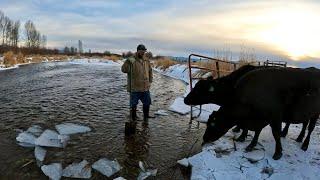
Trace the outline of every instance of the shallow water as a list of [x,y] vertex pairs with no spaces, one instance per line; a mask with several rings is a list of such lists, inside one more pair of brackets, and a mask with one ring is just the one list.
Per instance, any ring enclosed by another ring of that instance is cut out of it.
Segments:
[[[64,167],[73,162],[79,162],[85,159],[91,164],[103,157],[111,159],[117,158],[123,169],[113,177],[122,176],[128,179],[135,179],[139,173],[138,161],[145,161],[150,167],[159,169],[156,179],[185,179],[189,176],[176,165],[176,161],[188,155],[200,151],[200,143],[204,126],[197,127],[196,123],[189,126],[189,117],[169,112],[169,116],[160,116],[145,123],[141,120],[137,122],[137,133],[130,137],[124,137],[124,125],[128,118],[129,111],[128,104],[129,95],[126,91],[126,76],[120,70],[120,66],[111,66],[90,64],[75,64],[68,62],[56,62],[27,65],[17,68],[0,72],[0,177],[10,179],[46,179],[36,164],[32,148],[26,148],[18,146],[15,140],[18,128],[25,130],[32,125],[36,124],[54,130],[54,125],[64,122],[77,123],[91,127],[92,131],[86,134],[72,135],[66,149],[49,148],[44,164],[49,164],[60,161]],[[151,113],[160,109],[167,109],[176,97],[183,94],[185,83],[155,73],[151,91],[153,102]],[[108,179],[93,170],[93,179]],[[142,120],[142,112],[137,114]]]

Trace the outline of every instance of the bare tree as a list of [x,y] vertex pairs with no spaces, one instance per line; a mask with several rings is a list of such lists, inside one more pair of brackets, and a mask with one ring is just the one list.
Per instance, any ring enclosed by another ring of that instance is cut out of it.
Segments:
[[1,34],[0,35],[1,35],[1,39],[5,39],[4,38],[3,34],[5,33],[2,33],[4,28],[4,20],[5,16],[3,12],[1,10],[0,12],[0,30]]
[[40,32],[38,32],[33,22],[29,20],[29,22],[28,20],[25,24],[26,43],[26,46],[29,48],[39,48],[41,43],[41,36]]
[[10,20],[9,17],[5,16],[2,23],[3,23],[2,26],[3,24],[2,34],[3,40],[2,38],[3,42],[2,40],[2,45],[6,45],[4,44],[7,43],[8,34],[7,33],[9,26],[12,26],[10,25],[9,24]]
[[18,47],[19,36],[20,22],[21,21],[15,21],[12,29],[12,39],[13,43],[11,44],[15,47]]

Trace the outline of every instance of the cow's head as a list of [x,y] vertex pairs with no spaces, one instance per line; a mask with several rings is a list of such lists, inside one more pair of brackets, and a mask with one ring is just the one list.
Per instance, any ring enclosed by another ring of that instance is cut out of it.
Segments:
[[221,137],[228,132],[228,130],[234,126],[235,124],[236,123],[226,116],[226,112],[222,112],[225,111],[221,109],[222,107],[220,109],[220,110],[211,114],[209,120],[208,118],[207,127],[205,133],[203,137],[203,144],[215,141],[219,139]]
[[226,88],[224,83],[218,79],[207,78],[209,79],[205,80],[199,80],[191,91],[184,99],[184,103],[188,105],[199,105],[212,103],[216,104],[221,105],[226,101],[226,97],[225,97],[228,93],[227,91],[231,88]]

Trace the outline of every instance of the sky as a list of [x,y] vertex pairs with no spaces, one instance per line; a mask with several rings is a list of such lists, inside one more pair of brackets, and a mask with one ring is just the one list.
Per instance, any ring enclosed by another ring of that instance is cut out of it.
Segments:
[[143,43],[154,54],[159,55],[186,56],[193,53],[215,56],[214,52],[226,50],[234,52],[234,58],[241,52],[254,53],[258,59],[288,60],[294,64],[304,63],[313,64],[320,62],[320,22],[320,1],[310,0],[299,1],[261,0],[257,1],[249,0],[165,0],[40,0],[0,0],[0,10],[12,19],[19,20],[23,23],[30,19],[35,23],[38,30],[43,34],[47,35],[49,47],[60,48],[67,46],[77,46],[78,40],[83,40],[84,50],[101,51],[107,50],[117,53],[128,51],[135,51],[137,45]]

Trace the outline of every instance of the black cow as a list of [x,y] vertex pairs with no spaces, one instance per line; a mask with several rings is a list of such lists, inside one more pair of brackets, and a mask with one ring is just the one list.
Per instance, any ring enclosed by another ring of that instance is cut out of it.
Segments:
[[203,137],[204,142],[215,141],[225,134],[231,127],[238,125],[242,128],[246,128],[256,132],[252,141],[246,149],[250,152],[257,143],[260,132],[265,126],[270,125],[276,142],[275,152],[273,159],[280,159],[282,155],[282,148],[280,139],[281,131],[281,125],[282,121],[290,123],[305,123],[310,121],[308,134],[301,148],[306,150],[308,146],[311,133],[314,127],[320,113],[320,72],[310,71],[305,69],[285,68],[268,68],[255,70],[245,74],[235,85],[235,93],[233,103],[221,107],[213,119],[210,119],[205,133]]
[[[189,94],[184,98],[184,103],[188,105],[199,105],[213,103],[222,106],[233,103],[235,92],[235,85],[240,78],[247,73],[254,70],[265,68],[271,68],[264,66],[259,66],[245,65],[234,71],[229,75],[213,80],[211,77],[207,80],[200,80],[195,86]],[[235,140],[242,142],[244,141],[249,131],[244,128],[242,134]],[[299,140],[301,136],[304,137],[305,131],[307,125],[303,124],[302,130],[297,140]],[[284,137],[288,130],[290,124],[287,124],[284,130],[283,137]],[[213,119],[214,112],[208,117]],[[238,125],[233,131],[239,131]]]
[[[236,83],[244,74],[256,69],[263,68],[265,67],[259,66],[245,65],[234,71],[230,74],[226,76],[213,80],[212,76],[206,80],[201,80],[197,82],[197,83],[190,93],[184,98],[184,103],[188,105],[199,105],[212,103],[221,106],[232,103],[233,97],[231,97],[235,94],[234,90],[234,86]],[[244,130],[242,134],[235,140],[239,141],[244,141],[247,135],[248,131]],[[209,119],[214,117],[214,112],[210,115]],[[237,126],[234,131],[238,132],[240,130]]]

